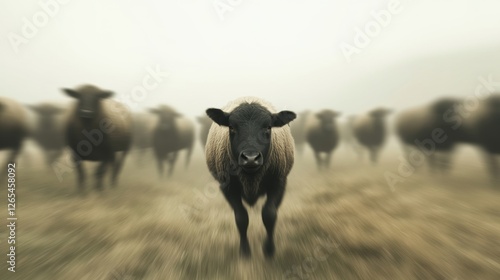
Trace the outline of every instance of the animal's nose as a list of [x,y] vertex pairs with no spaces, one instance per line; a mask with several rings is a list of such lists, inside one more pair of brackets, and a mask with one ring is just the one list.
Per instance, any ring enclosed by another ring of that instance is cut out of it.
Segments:
[[239,164],[242,166],[254,167],[259,166],[263,164],[263,158],[261,153],[260,152],[250,151],[244,151],[240,153],[239,160]]

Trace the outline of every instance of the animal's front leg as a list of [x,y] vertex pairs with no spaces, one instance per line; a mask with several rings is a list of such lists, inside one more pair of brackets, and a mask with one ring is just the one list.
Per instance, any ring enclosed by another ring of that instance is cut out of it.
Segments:
[[251,252],[247,236],[247,230],[249,222],[249,219],[247,211],[243,205],[241,198],[241,191],[233,185],[224,186],[223,191],[224,195],[229,203],[233,209],[235,217],[235,221],[239,232],[240,238],[240,254],[245,257],[249,257],[251,254]]
[[116,186],[117,182],[118,176],[123,166],[123,164],[127,155],[128,151],[123,151],[122,153],[117,160],[116,159],[113,165],[113,170],[111,182],[113,187]]
[[317,165],[318,170],[321,170],[322,168],[322,160],[319,152],[315,151],[314,153]]
[[156,156],[157,165],[159,177],[161,180],[163,173],[163,163],[164,165],[163,160],[164,160],[163,156],[157,155]]
[[172,153],[168,155],[168,161],[170,166],[169,167],[168,176],[170,177],[173,173],[174,168],[177,158],[178,154],[177,150],[176,152],[172,152]]
[[73,162],[75,167],[77,171],[78,177],[77,176],[78,190],[79,192],[83,192],[84,185],[85,181],[85,172],[83,168],[83,161],[77,158],[76,153],[75,154],[72,158],[73,158]]
[[98,190],[102,190],[103,188],[102,184],[103,182],[103,178],[110,163],[110,161],[106,160],[104,161],[102,161],[97,168],[95,173],[96,181],[96,189]]
[[272,257],[275,252],[274,235],[274,231],[277,218],[277,211],[281,203],[284,193],[286,179],[275,183],[267,194],[267,199],[265,204],[262,210],[262,219],[267,233],[267,237],[264,243],[263,250],[266,257]]

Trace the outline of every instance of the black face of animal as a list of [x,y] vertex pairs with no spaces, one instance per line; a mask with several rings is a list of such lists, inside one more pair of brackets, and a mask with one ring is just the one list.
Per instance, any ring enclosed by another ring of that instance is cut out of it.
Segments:
[[82,90],[64,89],[63,90],[66,94],[74,98],[78,99],[78,113],[81,118],[89,120],[94,118],[100,109],[100,103],[102,99],[111,97],[113,94],[113,92],[101,90],[95,87],[86,87]]
[[209,117],[216,123],[229,128],[229,134],[232,156],[241,168],[247,173],[253,173],[259,170],[268,156],[270,146],[272,129],[274,127],[281,127],[287,124],[291,121],[296,118],[296,113],[289,111],[282,111],[276,114],[270,112],[262,106],[254,103],[244,104],[239,106],[230,113],[227,113],[219,109],[210,108],[206,112]]
[[158,109],[150,109],[150,112],[157,115],[159,118],[157,129],[164,131],[172,130],[175,126],[176,118],[181,117],[181,114],[178,113],[174,110],[170,108],[166,107],[161,107]]
[[330,110],[324,110],[315,114],[316,118],[318,118],[320,122],[320,125],[323,131],[327,131],[329,132],[334,131],[335,127],[335,118],[341,115],[340,114],[340,113]]

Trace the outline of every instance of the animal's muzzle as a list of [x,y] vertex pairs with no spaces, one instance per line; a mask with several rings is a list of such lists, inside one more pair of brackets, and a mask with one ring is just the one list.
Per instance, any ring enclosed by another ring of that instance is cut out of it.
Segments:
[[253,151],[244,151],[239,154],[238,162],[239,166],[243,168],[245,171],[250,172],[254,172],[258,170],[263,164],[263,158],[262,153]]

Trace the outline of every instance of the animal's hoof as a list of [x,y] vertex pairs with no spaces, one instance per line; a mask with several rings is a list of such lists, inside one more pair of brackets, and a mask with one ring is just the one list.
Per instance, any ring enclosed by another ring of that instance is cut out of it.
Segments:
[[275,247],[273,242],[269,242],[269,240],[266,240],[263,246],[263,251],[265,256],[269,258],[273,257],[275,253]]
[[251,256],[251,252],[250,247],[248,243],[241,243],[240,246],[240,255],[244,258],[249,258]]

